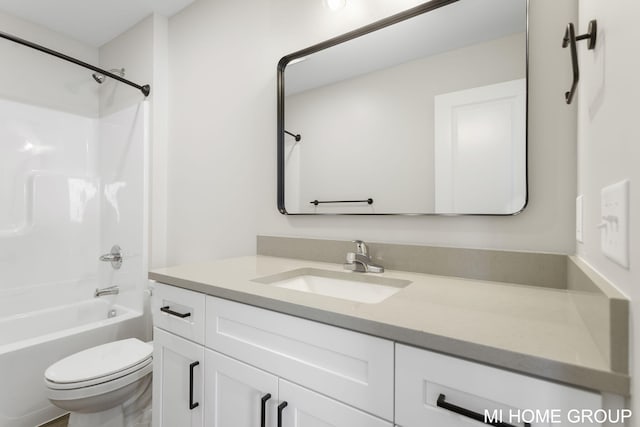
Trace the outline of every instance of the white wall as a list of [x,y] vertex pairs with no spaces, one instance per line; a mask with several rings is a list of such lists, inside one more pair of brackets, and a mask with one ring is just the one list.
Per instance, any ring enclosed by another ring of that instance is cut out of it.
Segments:
[[[201,0],[196,2],[169,20],[170,99],[168,203],[168,264],[176,264],[189,261],[255,253],[257,193],[261,191],[271,192],[271,177],[257,188],[256,176],[257,158],[262,156],[265,163],[275,163],[275,78],[276,55],[271,54],[273,40],[268,29],[275,9],[270,10],[269,0],[246,2]],[[262,143],[273,149],[262,154],[257,150]],[[275,210],[275,196],[271,205]],[[293,7],[299,2],[291,1]]]
[[[524,32],[430,56],[328,85],[286,96],[285,128],[304,135],[300,144],[290,137],[285,137],[285,150],[287,154],[285,195],[287,211],[294,213],[302,212],[417,213],[435,212],[434,135],[434,96],[525,77],[526,38]],[[310,205],[311,200],[344,200],[365,199],[371,197],[376,201],[370,206],[365,203],[350,205]],[[300,183],[299,195],[288,186]],[[292,164],[296,158],[301,164]]]
[[278,214],[276,206],[276,64],[281,56],[415,5],[418,1],[351,0],[341,12],[329,12],[320,1],[256,0],[249,5],[231,0],[208,1],[200,0],[170,19],[170,85],[171,97],[168,205],[169,264],[199,259],[255,253],[255,233],[278,235],[344,239],[359,238],[376,241],[571,253],[574,249],[575,139],[575,112],[565,106],[563,95],[570,78],[568,56],[559,46],[558,38],[567,22],[577,17],[576,1],[535,0],[531,5],[529,149],[530,186],[530,206],[520,215],[513,217],[289,217]]
[[[91,76],[91,71],[29,48],[0,38],[0,55],[2,62],[0,69],[0,98],[8,99],[90,117],[98,117],[98,88]],[[2,31],[92,63],[98,63],[98,50],[68,37],[42,27],[4,13],[0,13],[0,27]]]
[[[632,408],[634,415],[631,426],[640,426],[640,352],[640,230],[640,129],[638,125],[640,92],[640,81],[637,76],[640,65],[640,56],[636,54],[640,40],[640,35],[637,31],[637,18],[640,14],[640,3],[632,0],[617,1],[614,6],[606,2],[595,0],[581,0],[578,34],[585,33],[590,19],[598,19],[598,37],[595,51],[588,51],[583,41],[579,45],[581,79],[576,100],[578,111],[578,193],[584,196],[584,243],[577,243],[577,253],[631,298],[631,347]],[[630,230],[630,268],[626,269],[609,260],[600,251],[600,231],[596,227],[600,222],[600,189],[624,179],[631,179]]]
[[169,115],[169,73],[168,40],[168,18],[154,13],[153,50],[153,72],[151,102],[151,137],[152,143],[150,149],[150,196],[149,205],[150,217],[149,246],[150,250],[149,267],[154,268],[167,265],[167,198]]
[[[99,48],[99,55],[100,67],[107,70],[125,68],[125,78],[140,85],[151,84],[153,76],[153,32],[154,20],[152,14],[131,28]],[[108,78],[100,86],[100,114],[104,116],[139,102],[144,99],[144,95],[135,88]]]

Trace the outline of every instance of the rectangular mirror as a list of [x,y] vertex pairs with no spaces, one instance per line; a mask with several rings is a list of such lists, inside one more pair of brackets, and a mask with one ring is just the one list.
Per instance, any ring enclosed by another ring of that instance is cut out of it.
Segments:
[[527,0],[433,0],[415,8],[330,40],[283,57],[278,66],[278,210],[284,214],[461,214],[512,215],[520,212],[527,204]]

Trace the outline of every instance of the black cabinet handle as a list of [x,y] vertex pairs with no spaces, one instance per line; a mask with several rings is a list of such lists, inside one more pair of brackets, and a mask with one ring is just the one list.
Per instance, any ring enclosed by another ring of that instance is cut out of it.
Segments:
[[261,400],[261,422],[260,427],[265,427],[266,425],[266,417],[265,419],[266,413],[266,402],[271,398],[271,394],[268,393],[262,397]]
[[277,413],[277,427],[282,427],[282,413],[285,407],[286,408],[288,405],[289,404],[285,401],[283,401],[277,408],[278,412]]
[[199,361],[194,361],[196,362],[191,363],[189,367],[190,372],[189,373],[189,406],[190,410],[192,410],[199,406],[199,403],[193,401],[193,397],[194,375],[194,368],[199,365]]
[[190,312],[185,313],[181,313],[174,311],[170,309],[170,306],[160,307],[160,311],[180,318],[185,318],[191,316]]
[[[437,406],[439,407],[475,420],[483,423],[489,425],[497,427],[515,427],[514,425],[502,422],[489,422],[485,421],[484,415],[459,406],[453,404],[445,401],[446,397],[442,392],[437,399]],[[530,423],[524,423],[524,427],[531,427]]]

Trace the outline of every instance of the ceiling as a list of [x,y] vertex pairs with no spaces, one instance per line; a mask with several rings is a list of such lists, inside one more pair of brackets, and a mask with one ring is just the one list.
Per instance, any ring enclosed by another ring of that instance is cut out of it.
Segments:
[[7,13],[43,26],[71,37],[93,47],[99,47],[133,26],[142,19],[155,12],[165,16],[172,16],[195,0],[0,0],[0,11]]

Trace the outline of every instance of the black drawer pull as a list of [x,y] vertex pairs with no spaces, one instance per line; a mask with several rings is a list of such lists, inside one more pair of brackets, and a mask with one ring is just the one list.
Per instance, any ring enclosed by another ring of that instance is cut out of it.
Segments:
[[282,427],[282,413],[285,407],[286,408],[288,405],[289,404],[285,401],[283,401],[277,408],[277,427]]
[[181,313],[174,311],[170,309],[170,306],[160,307],[160,311],[180,318],[185,318],[191,316],[190,312],[185,313]]
[[261,422],[260,427],[265,427],[266,425],[266,402],[271,398],[271,394],[268,393],[262,397],[261,400]]
[[192,410],[199,406],[199,403],[193,401],[194,376],[194,368],[199,365],[199,361],[194,361],[196,362],[191,363],[189,367],[190,371],[189,376],[189,406],[190,410]]
[[[515,427],[514,425],[502,422],[489,422],[485,421],[484,415],[456,405],[450,403],[445,401],[446,397],[442,392],[437,399],[437,406],[439,407],[464,416],[483,423],[489,425],[497,427]],[[531,427],[530,423],[524,423],[524,427]]]

